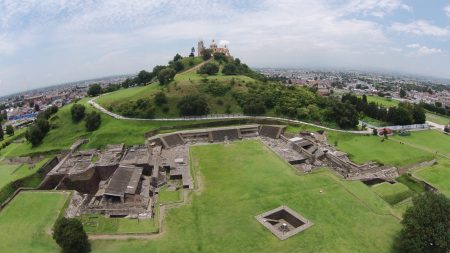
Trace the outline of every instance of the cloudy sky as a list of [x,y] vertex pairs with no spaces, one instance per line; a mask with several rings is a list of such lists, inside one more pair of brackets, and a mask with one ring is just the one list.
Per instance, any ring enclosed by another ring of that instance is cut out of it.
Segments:
[[0,0],[0,96],[19,91],[71,81],[117,74],[134,73],[142,69],[151,69],[154,65],[166,63],[177,52],[185,56],[200,38],[209,42],[212,38],[228,41],[231,53],[254,67],[312,67],[372,69],[398,71],[450,78],[450,0],[442,0],[274,0],[247,1],[241,0],[112,0],[108,1],[92,0]]

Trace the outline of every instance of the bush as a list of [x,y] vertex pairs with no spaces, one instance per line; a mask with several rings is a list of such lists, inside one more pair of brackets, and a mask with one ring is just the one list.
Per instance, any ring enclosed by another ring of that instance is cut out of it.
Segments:
[[228,63],[226,64],[225,64],[222,70],[222,73],[225,75],[237,75],[238,73],[238,69],[236,65],[237,64],[232,63]]
[[214,96],[224,96],[230,89],[230,87],[228,85],[222,84],[215,82],[210,82],[212,83],[208,83],[204,88],[204,91],[213,95]]
[[207,101],[205,97],[198,95],[189,95],[184,97],[183,97],[177,106],[182,116],[201,115],[205,115],[209,113],[209,109]]
[[160,106],[164,104],[168,101],[166,96],[165,93],[161,91],[161,92],[156,93],[154,99],[156,105]]
[[53,238],[56,242],[62,249],[63,252],[68,253],[83,253],[90,252],[90,244],[86,233],[81,222],[76,219],[70,219],[62,217],[57,220],[53,228]]
[[7,135],[12,136],[14,135],[14,129],[12,125],[8,125],[7,127],[6,125],[6,133]]
[[213,63],[207,63],[200,67],[200,69],[196,72],[199,74],[213,75],[217,74],[219,70],[219,66],[217,64]]
[[85,116],[85,106],[80,104],[75,103],[71,108],[71,113],[72,119],[74,122],[78,122],[84,118]]
[[94,131],[98,129],[100,127],[101,123],[101,118],[100,114],[94,111],[87,115],[85,120],[86,124],[85,126],[86,126],[87,131]]

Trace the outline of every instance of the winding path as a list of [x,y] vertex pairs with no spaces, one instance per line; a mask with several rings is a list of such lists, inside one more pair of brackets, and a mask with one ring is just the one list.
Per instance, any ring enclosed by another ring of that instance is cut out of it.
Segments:
[[89,100],[88,103],[100,111],[116,119],[121,120],[149,121],[197,121],[210,120],[233,119],[262,119],[277,120],[291,123],[308,125],[326,130],[332,131],[349,133],[358,134],[371,134],[373,130],[369,129],[362,131],[343,130],[330,128],[315,124],[307,122],[285,118],[265,116],[248,116],[239,114],[223,115],[211,115],[191,117],[171,118],[157,118],[151,119],[137,118],[133,118],[125,117],[109,111],[94,101],[99,97],[96,97]]

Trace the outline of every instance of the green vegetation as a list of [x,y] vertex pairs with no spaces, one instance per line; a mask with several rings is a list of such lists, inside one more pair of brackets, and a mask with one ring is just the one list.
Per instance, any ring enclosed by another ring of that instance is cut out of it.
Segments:
[[[188,125],[195,122],[189,121],[173,121],[165,122],[157,121],[157,122],[126,120],[118,120],[106,115],[102,115],[102,122],[100,128],[92,133],[86,130],[84,122],[73,123],[70,111],[70,104],[60,109],[51,122],[52,128],[39,146],[34,147],[29,143],[14,143],[0,151],[0,153],[9,156],[20,156],[41,153],[49,153],[62,150],[67,149],[77,140],[81,138],[89,138],[89,143],[84,146],[84,148],[99,148],[104,147],[108,144],[124,143],[129,145],[142,144],[145,140],[144,133],[158,128],[162,126],[170,127],[171,126]],[[86,105],[86,113],[96,110],[86,103],[87,100],[82,100],[78,102]],[[207,123],[207,121],[201,123]]]
[[443,159],[439,159],[438,163],[428,168],[423,168],[418,170],[414,172],[414,176],[432,185],[438,189],[442,193],[449,197],[450,197],[450,161]]
[[90,244],[86,232],[84,231],[82,223],[77,219],[68,218],[60,217],[54,225],[53,230],[53,238],[56,242],[61,248],[64,253],[85,253],[90,252]]
[[138,233],[153,233],[158,231],[158,227],[157,222],[153,219],[139,219],[116,218],[107,218],[103,215],[90,214],[81,216],[80,219],[87,233],[96,234],[115,234]]
[[446,125],[450,124],[450,118],[448,117],[442,116],[432,113],[426,113],[426,119],[429,121],[442,125]]
[[414,193],[406,186],[401,183],[390,184],[390,183],[385,182],[383,183],[372,186],[372,189],[381,197],[387,202],[392,205],[394,205],[403,201],[408,198],[412,197]]
[[406,173],[395,179],[397,182],[401,183],[406,186],[412,191],[418,194],[425,192],[425,188],[422,182],[419,181],[413,177],[408,173]]
[[400,253],[447,253],[450,249],[450,200],[443,195],[430,192],[426,192],[425,194],[413,199],[413,206],[407,210],[402,221],[403,228],[396,239],[395,246],[396,251]]
[[349,103],[353,105],[359,113],[374,119],[384,122],[388,122],[394,125],[400,125],[421,124],[425,123],[426,118],[425,111],[421,105],[412,104],[405,102],[398,103],[398,105],[387,108],[381,105],[374,102],[368,102],[368,99],[366,95],[363,95],[362,98],[352,94],[353,93],[347,93],[342,96],[342,102]]
[[411,132],[411,135],[407,136],[403,136],[397,135],[391,137],[391,139],[405,143],[407,145],[418,148],[431,153],[435,153],[437,152],[445,155],[450,156],[450,136],[436,130],[430,130],[428,131],[419,131]]
[[43,166],[48,160],[49,159],[44,159],[34,165],[22,164],[8,164],[0,162],[0,189],[1,189],[6,185],[13,181],[26,177],[33,174]]
[[69,194],[58,192],[22,192],[8,205],[0,213],[0,236],[1,240],[0,247],[0,252],[34,252],[38,253],[59,252],[59,247],[52,239],[49,232]]
[[381,105],[385,107],[393,107],[398,105],[400,101],[389,98],[382,97],[376,96],[367,96],[367,101],[370,102],[368,103],[373,102],[377,104]]
[[[191,150],[192,164],[203,185],[200,193],[191,194],[190,204],[169,211],[164,222],[166,232],[159,238],[149,241],[93,241],[94,252],[243,252],[297,252],[301,244],[301,252],[390,252],[394,234],[400,230],[399,220],[390,214],[392,209],[366,186],[360,182],[350,182],[339,179],[329,170],[320,170],[307,175],[301,175],[257,141],[245,141],[222,145],[195,146]],[[287,205],[313,222],[314,226],[284,241],[280,241],[255,220],[254,216],[281,205]]]
[[[376,161],[382,164],[387,165],[399,166],[399,167],[416,163],[431,160],[435,156],[431,153],[417,148],[402,144],[396,141],[390,139],[384,140],[377,136],[364,136],[346,133],[327,131],[329,143],[338,143],[337,148],[348,153],[353,161],[360,164],[369,161]],[[415,132],[410,136],[413,136],[417,133]]]
[[175,191],[171,191],[167,190],[167,187],[163,187],[160,191],[158,197],[158,202],[161,203],[165,203],[176,202],[181,200],[180,195],[180,191],[176,190]]

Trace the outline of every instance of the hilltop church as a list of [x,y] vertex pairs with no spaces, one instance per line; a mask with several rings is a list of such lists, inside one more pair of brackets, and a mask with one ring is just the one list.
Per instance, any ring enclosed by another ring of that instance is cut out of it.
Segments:
[[[225,56],[229,57],[231,56],[228,48],[227,45],[224,45],[224,47],[219,47],[215,41],[216,40],[212,40],[212,42],[210,45],[209,49],[211,50],[212,54],[217,53],[221,53],[225,54]],[[203,56],[203,54],[205,50],[206,49],[202,40],[201,39],[198,43],[198,48],[197,50],[198,56]]]

